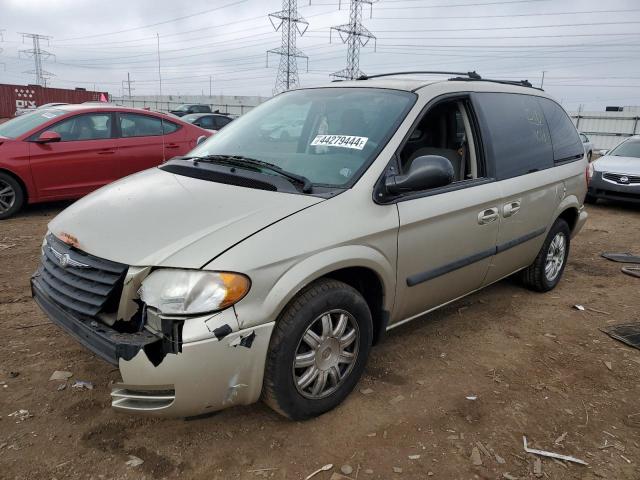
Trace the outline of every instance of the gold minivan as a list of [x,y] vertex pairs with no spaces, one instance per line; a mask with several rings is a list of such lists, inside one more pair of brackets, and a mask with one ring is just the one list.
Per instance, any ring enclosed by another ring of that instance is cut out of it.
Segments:
[[541,90],[522,82],[484,80],[472,72],[442,80],[403,79],[397,74],[290,91],[277,96],[239,118],[184,156],[110,184],[70,206],[52,221],[42,247],[42,261],[32,280],[33,295],[43,310],[56,323],[101,358],[118,366],[123,380],[112,387],[112,406],[118,410],[187,417],[261,399],[290,419],[306,419],[333,409],[350,393],[363,373],[371,347],[389,330],[517,272],[524,285],[542,293],[554,288],[562,277],[572,239],[588,218],[582,204],[587,190],[585,153],[578,133],[562,107]]

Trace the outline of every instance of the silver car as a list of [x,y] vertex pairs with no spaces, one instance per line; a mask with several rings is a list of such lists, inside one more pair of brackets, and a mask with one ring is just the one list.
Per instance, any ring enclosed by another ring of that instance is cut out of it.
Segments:
[[627,139],[598,159],[589,165],[589,186],[587,198],[588,202],[594,203],[599,199],[608,199],[629,202],[640,202],[640,136],[634,136]]
[[588,137],[583,133],[579,133],[580,137],[584,147],[585,153],[589,162],[593,161],[592,160],[594,147],[593,144]]
[[[112,404],[117,410],[186,417],[262,400],[290,419],[306,419],[333,409],[354,389],[364,370],[371,348],[390,330],[517,272],[524,286],[543,293],[556,287],[562,275],[572,238],[585,224],[586,158],[579,135],[565,111],[541,90],[508,82],[484,81],[473,73],[466,78],[435,81],[371,78],[282,93],[236,120],[187,155],[106,186],[74,204],[52,220],[43,243],[41,264],[32,279],[33,296],[50,319],[103,359],[119,367],[123,382],[112,386]],[[303,127],[285,141],[266,139],[259,133],[287,111],[303,112]]]

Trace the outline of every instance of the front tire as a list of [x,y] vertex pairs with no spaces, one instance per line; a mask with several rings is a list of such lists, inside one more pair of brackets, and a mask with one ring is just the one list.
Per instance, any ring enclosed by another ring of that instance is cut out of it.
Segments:
[[569,253],[570,241],[570,230],[567,223],[564,219],[558,218],[551,228],[540,251],[532,264],[523,271],[522,278],[526,287],[532,290],[540,292],[546,292],[552,290],[559,282],[564,270]]
[[592,151],[589,151],[587,154],[588,163],[589,162],[593,161],[592,160]]
[[343,282],[330,279],[320,279],[302,290],[285,309],[277,321],[272,336],[267,356],[262,396],[264,401],[277,412],[293,420],[303,420],[323,414],[339,405],[353,389],[364,371],[372,342],[373,330],[371,314],[366,301],[358,291]]
[[12,216],[22,208],[25,198],[25,193],[22,187],[15,178],[5,173],[0,172],[0,220],[6,219]]

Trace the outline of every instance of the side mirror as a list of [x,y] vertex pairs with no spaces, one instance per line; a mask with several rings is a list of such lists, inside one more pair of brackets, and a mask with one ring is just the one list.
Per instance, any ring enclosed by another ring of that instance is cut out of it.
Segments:
[[406,174],[387,177],[385,181],[385,187],[388,192],[394,194],[423,190],[445,186],[452,183],[454,178],[454,170],[450,161],[444,157],[432,155],[418,157],[412,161],[409,171]]
[[62,138],[59,133],[49,130],[44,132],[37,138],[36,142],[39,143],[50,143],[59,142],[63,139]]

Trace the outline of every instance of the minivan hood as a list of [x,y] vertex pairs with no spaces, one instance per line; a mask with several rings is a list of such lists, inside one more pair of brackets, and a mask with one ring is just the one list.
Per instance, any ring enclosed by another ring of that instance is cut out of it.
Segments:
[[627,174],[632,175],[640,175],[640,158],[634,157],[613,156],[606,155],[594,161],[594,169],[597,171],[604,172],[608,171],[610,172]]
[[58,215],[49,225],[49,230],[58,237],[64,233],[76,238],[80,249],[95,256],[133,266],[161,266],[181,268],[200,268],[222,252],[256,232],[282,219],[323,200],[316,197],[240,187],[181,176],[155,168],[130,176],[102,188],[78,201]]

